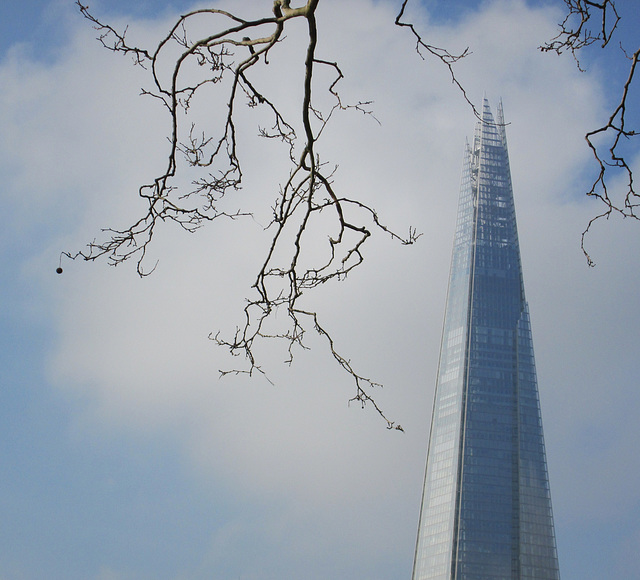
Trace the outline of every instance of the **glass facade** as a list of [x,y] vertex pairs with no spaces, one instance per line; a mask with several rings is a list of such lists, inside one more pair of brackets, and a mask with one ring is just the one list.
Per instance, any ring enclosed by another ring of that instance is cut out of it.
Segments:
[[466,147],[435,398],[412,580],[560,580],[556,548],[528,309],[524,292],[512,188],[502,108],[499,104],[496,122],[486,99],[472,144]]

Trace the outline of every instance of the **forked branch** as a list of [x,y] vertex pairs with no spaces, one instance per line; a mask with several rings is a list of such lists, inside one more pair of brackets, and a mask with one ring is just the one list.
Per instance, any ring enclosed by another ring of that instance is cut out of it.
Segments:
[[[586,237],[594,223],[602,218],[608,218],[613,214],[640,220],[638,213],[639,197],[635,190],[633,170],[628,161],[628,140],[638,135],[637,130],[628,126],[627,117],[628,108],[638,99],[631,96],[632,86],[640,53],[640,48],[630,55],[621,44],[619,57],[629,60],[629,70],[627,78],[623,85],[619,100],[607,120],[602,126],[588,132],[584,137],[594,157],[598,170],[597,175],[586,195],[600,200],[604,205],[604,210],[589,221],[581,237],[581,247],[589,265],[593,267],[594,263],[585,246]],[[608,46],[616,30],[621,18],[617,10],[614,0],[603,0],[599,2],[588,0],[564,0],[567,7],[567,15],[559,25],[560,33],[540,48],[544,52],[554,52],[558,54],[570,52],[574,58],[579,69],[583,70],[579,57],[579,51],[598,43],[603,50]],[[611,172],[616,169],[623,172],[625,184],[622,188],[622,193],[613,192],[610,184]],[[593,29],[590,23],[596,20]]]
[[[79,11],[94,25],[102,46],[115,53],[132,56],[135,64],[147,69],[151,86],[142,92],[160,102],[168,114],[168,149],[164,171],[137,191],[146,208],[139,219],[127,228],[104,230],[105,239],[92,241],[85,250],[65,255],[90,261],[105,257],[113,266],[133,258],[142,277],[154,270],[145,268],[147,253],[157,227],[172,221],[191,233],[206,223],[225,217],[233,219],[252,214],[233,206],[233,193],[241,187],[243,174],[238,144],[247,137],[236,130],[243,104],[266,111],[272,120],[269,128],[258,128],[258,135],[283,142],[288,149],[289,171],[272,203],[272,218],[266,229],[273,233],[244,310],[244,321],[230,338],[214,332],[209,338],[245,360],[245,367],[223,370],[220,374],[265,373],[256,358],[255,345],[266,338],[285,343],[289,364],[298,350],[307,348],[304,335],[309,328],[325,339],[332,357],[352,378],[356,390],[352,400],[374,407],[390,428],[402,429],[387,418],[372,396],[372,389],[381,385],[357,372],[348,359],[336,349],[334,339],[319,321],[318,312],[300,303],[309,291],[332,280],[342,280],[365,260],[364,246],[375,230],[383,232],[404,244],[412,244],[419,236],[412,227],[404,238],[383,224],[374,209],[364,201],[335,191],[333,168],[322,160],[316,144],[336,112],[352,109],[371,116],[368,101],[346,105],[339,96],[338,85],[343,75],[338,63],[317,56],[318,32],[315,14],[320,0],[308,0],[299,7],[291,7],[290,0],[275,0],[271,14],[250,21],[222,9],[197,9],[179,17],[153,51],[129,44],[126,28],[122,33],[97,18],[78,0]],[[300,80],[303,98],[293,117],[269,93],[268,86],[259,85],[257,70],[262,70],[282,53],[272,49],[285,41],[284,29],[302,20],[306,27],[306,48],[290,47],[304,59],[304,74]],[[204,119],[193,114],[212,91],[225,95],[226,107]],[[317,82],[314,75],[318,66],[329,70],[333,76],[323,90],[330,98],[329,104],[318,105],[314,98]],[[189,170],[192,187],[184,192],[177,184],[176,178]],[[275,317],[278,310],[287,313],[285,318]],[[209,30],[205,36],[195,30]]]
[[433,45],[425,41],[412,23],[403,20],[406,8],[409,0],[403,0],[400,10],[395,19],[395,24],[400,27],[408,28],[413,36],[415,41],[415,49],[418,55],[424,60],[426,53],[440,61],[447,69],[450,75],[451,81],[461,93],[465,100],[471,108],[477,119],[481,120],[481,116],[475,105],[468,96],[466,91],[456,75],[454,66],[457,62],[471,54],[469,47],[466,47],[463,52],[458,54],[452,53],[447,49]]

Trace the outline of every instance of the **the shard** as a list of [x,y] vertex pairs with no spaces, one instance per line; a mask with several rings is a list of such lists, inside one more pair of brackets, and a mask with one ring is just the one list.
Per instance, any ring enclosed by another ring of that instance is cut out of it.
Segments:
[[412,580],[559,580],[559,571],[528,308],[525,299],[511,178],[502,108],[500,104],[495,120],[486,99],[472,142],[466,149],[444,324]]

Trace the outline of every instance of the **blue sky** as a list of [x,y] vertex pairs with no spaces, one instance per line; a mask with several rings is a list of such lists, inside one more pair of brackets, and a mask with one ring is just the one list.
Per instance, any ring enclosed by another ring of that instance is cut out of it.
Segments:
[[[140,281],[132,266],[66,263],[63,277],[54,273],[60,251],[80,248],[106,226],[118,225],[135,211],[135,190],[162,161],[162,112],[136,96],[145,79],[125,60],[101,51],[88,24],[74,12],[72,0],[0,3],[0,171],[3,175],[1,227],[0,388],[0,579],[334,579],[368,580],[410,577],[464,141],[473,132],[474,118],[439,66],[415,57],[410,37],[393,27],[394,2],[327,2],[318,15],[322,25],[339,9],[342,17],[319,38],[323,56],[343,63],[345,96],[374,101],[380,125],[357,115],[344,115],[326,138],[326,156],[340,164],[336,184],[364,192],[383,216],[400,230],[411,224],[425,233],[418,245],[404,249],[382,239],[373,242],[363,269],[346,284],[317,293],[320,310],[354,363],[386,384],[378,399],[407,432],[388,432],[373,412],[347,405],[352,385],[332,364],[318,341],[289,368],[279,364],[283,353],[264,347],[275,384],[217,377],[227,359],[206,338],[211,331],[236,325],[259,253],[260,230],[255,223],[224,224],[188,237],[167,229],[154,250],[161,263],[155,275]],[[499,2],[426,2],[412,11],[428,37],[455,50],[469,45],[474,54],[458,70],[472,97],[504,100],[527,293],[531,311],[562,578],[566,580],[604,580],[634,577],[640,565],[638,424],[637,345],[640,309],[637,298],[640,226],[617,218],[598,225],[587,242],[598,267],[589,270],[579,249],[581,231],[599,207],[581,195],[595,171],[581,135],[601,122],[617,96],[613,81],[621,76],[616,44],[579,74],[570,58],[539,54],[535,47],[553,35],[563,3]],[[189,9],[190,1],[89,2],[95,14],[107,15],[151,45],[174,12]],[[265,183],[275,192],[282,177],[267,148],[246,138],[253,159],[243,196],[257,204],[257,222],[268,213],[271,196],[259,197]],[[638,22],[626,0],[621,40],[636,49]]]

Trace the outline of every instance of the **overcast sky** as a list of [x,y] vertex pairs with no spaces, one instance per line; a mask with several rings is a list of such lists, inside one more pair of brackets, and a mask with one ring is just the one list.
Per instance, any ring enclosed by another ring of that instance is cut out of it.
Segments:
[[[242,303],[264,254],[262,224],[285,173],[247,120],[242,136],[247,181],[237,203],[255,208],[256,220],[217,224],[190,237],[169,227],[159,233],[151,258],[160,260],[155,274],[140,280],[132,263],[114,269],[103,263],[63,262],[64,275],[55,273],[61,251],[80,249],[105,227],[127,226],[137,207],[136,189],[163,166],[163,112],[157,103],[137,96],[146,78],[128,59],[101,50],[91,26],[76,13],[71,0],[26,0],[0,3],[0,132],[2,301],[0,308],[0,579],[388,580],[410,579],[465,138],[472,136],[475,118],[438,63],[417,57],[410,35],[392,25],[399,2],[363,0],[320,1],[318,57],[341,63],[345,98],[372,101],[378,122],[353,112],[340,115],[321,148],[322,157],[338,166],[336,186],[371,203],[387,223],[404,232],[411,224],[424,234],[417,245],[404,248],[381,236],[368,244],[365,263],[346,283],[322,288],[312,299],[343,352],[362,373],[385,384],[376,399],[406,433],[390,432],[373,410],[347,404],[354,388],[314,337],[289,369],[280,350],[265,346],[263,362],[276,386],[262,379],[218,378],[218,369],[229,365],[228,356],[206,339],[210,331],[231,330],[242,321]],[[582,135],[608,118],[622,73],[615,47],[578,71],[572,58],[541,54],[536,47],[556,33],[562,1],[428,2],[414,3],[410,12],[426,39],[459,51],[469,46],[473,54],[459,65],[459,75],[472,99],[504,103],[527,297],[530,306],[562,578],[566,580],[617,580],[636,577],[640,568],[639,435],[640,396],[637,381],[640,224],[616,219],[597,224],[587,242],[597,268],[588,268],[580,249],[580,233],[600,207],[583,195],[595,170]],[[186,0],[90,1],[92,12],[130,30],[131,37],[153,46],[174,15],[195,6]],[[619,37],[632,52],[638,46],[638,8],[630,0],[618,2],[627,23]],[[291,84],[278,87],[283,100],[296,91],[297,32],[292,30],[281,54],[292,62]],[[242,11],[269,15],[270,0],[242,0]]]

